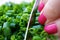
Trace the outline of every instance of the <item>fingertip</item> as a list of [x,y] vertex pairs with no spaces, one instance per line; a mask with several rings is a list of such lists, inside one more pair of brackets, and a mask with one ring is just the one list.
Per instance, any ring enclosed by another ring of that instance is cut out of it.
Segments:
[[44,28],[45,32],[47,32],[49,34],[53,34],[57,33],[57,25],[55,24],[48,24],[50,25],[46,25]]
[[44,5],[45,5],[43,1],[39,4],[38,9],[38,11],[41,12],[44,7]]
[[44,24],[46,21],[47,20],[45,16],[44,17],[44,13],[42,13],[38,18],[38,22],[43,25],[44,25]]

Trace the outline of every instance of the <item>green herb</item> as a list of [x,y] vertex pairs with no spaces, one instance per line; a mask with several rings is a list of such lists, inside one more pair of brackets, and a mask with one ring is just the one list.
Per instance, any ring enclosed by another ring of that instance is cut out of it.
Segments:
[[9,3],[6,3],[1,6],[0,7],[0,33],[1,37],[0,35],[0,40],[23,40],[24,38],[25,33],[27,24],[30,14],[32,7],[34,2],[29,3],[25,2],[24,2],[20,4],[16,4],[11,2],[7,2]]

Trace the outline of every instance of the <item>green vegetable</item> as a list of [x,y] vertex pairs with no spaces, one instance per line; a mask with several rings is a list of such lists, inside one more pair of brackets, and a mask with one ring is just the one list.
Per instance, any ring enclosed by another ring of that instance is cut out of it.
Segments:
[[2,30],[2,26],[0,26],[0,32]]
[[0,40],[4,40],[4,36],[2,35],[0,35]]
[[12,35],[11,38],[11,40],[15,40],[15,35]]
[[34,36],[32,40],[41,40],[39,36]]
[[20,4],[16,4],[11,2],[7,2],[9,3],[6,3],[1,6],[0,7],[0,33],[1,37],[0,35],[0,40],[23,40],[24,38],[27,25],[28,20],[30,15],[31,10],[34,3],[32,2],[30,3],[24,2]]

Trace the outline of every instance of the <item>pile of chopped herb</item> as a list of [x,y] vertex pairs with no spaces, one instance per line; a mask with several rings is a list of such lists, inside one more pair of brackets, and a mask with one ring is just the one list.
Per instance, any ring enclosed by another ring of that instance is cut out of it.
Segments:
[[0,40],[23,40],[24,38],[25,33],[27,25],[28,20],[30,15],[31,10],[34,2],[28,3],[24,2],[20,4],[16,4],[11,2],[7,2],[9,3],[6,3],[1,6],[0,7]]

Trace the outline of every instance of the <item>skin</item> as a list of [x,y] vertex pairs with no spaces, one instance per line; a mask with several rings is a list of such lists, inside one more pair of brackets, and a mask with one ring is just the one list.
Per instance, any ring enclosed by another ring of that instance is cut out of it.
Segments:
[[[48,19],[47,20],[45,23],[45,25],[55,23],[57,25],[58,33],[57,33],[53,35],[57,35],[59,40],[60,38],[60,34],[59,36],[60,33],[60,0],[41,0],[40,3],[43,2],[44,2],[45,5],[42,11],[41,10],[41,15],[43,11],[44,12],[44,16]],[[49,39],[48,38],[48,40],[49,40]]]

